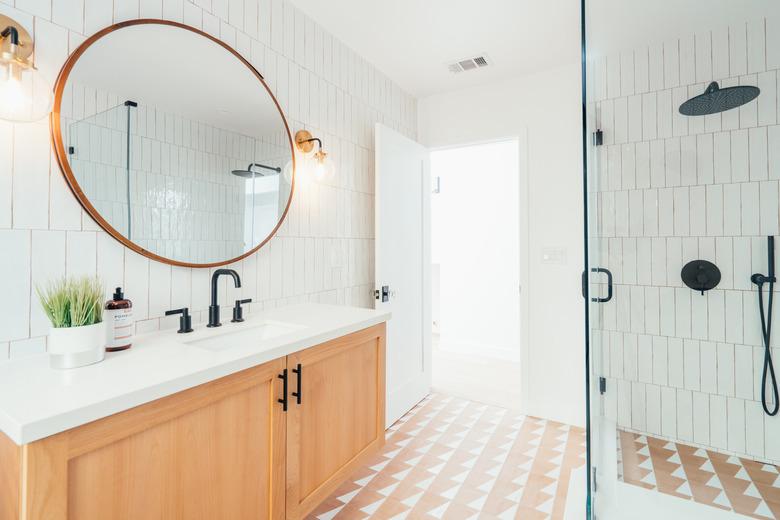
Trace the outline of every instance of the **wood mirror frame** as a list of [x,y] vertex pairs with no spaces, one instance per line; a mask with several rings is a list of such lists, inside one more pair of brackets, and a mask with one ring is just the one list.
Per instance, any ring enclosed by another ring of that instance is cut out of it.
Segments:
[[[279,103],[259,71],[234,49],[220,40],[196,28],[177,22],[158,19],[135,19],[114,24],[95,33],[82,43],[66,60],[57,78],[54,89],[54,103],[50,118],[50,131],[57,162],[71,190],[83,208],[103,229],[124,246],[148,258],[170,265],[195,268],[208,268],[234,263],[255,253],[275,235],[287,216],[290,208],[295,188],[296,166],[293,139],[287,120]],[[251,71],[274,102],[284,125],[289,142],[292,165],[292,177],[290,181],[290,194],[283,212],[277,223],[266,238],[250,250],[236,257],[217,262],[207,263],[194,263],[175,260],[164,257],[150,251],[129,240],[104,219],[85,194],[78,182],[68,160],[67,150],[62,138],[61,125],[61,104],[67,81],[74,66],[85,51],[99,39],[117,30],[135,25],[167,25],[186,30],[208,39],[226,49]]]

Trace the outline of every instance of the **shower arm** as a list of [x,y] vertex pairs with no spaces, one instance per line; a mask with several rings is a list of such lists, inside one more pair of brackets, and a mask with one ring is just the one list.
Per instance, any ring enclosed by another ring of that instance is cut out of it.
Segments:
[[251,172],[252,171],[252,167],[256,167],[265,169],[277,172],[277,173],[281,173],[282,170],[281,167],[273,167],[258,163],[250,163],[247,167],[247,171]]

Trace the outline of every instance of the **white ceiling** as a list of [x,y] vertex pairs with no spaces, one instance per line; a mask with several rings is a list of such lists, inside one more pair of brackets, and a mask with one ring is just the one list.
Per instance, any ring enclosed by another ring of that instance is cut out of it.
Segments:
[[[329,32],[366,59],[411,94],[421,98],[434,94],[507,79],[578,61],[580,54],[580,4],[577,0],[293,0],[294,4]],[[494,64],[484,69],[453,74],[447,70],[446,63],[486,52]]]

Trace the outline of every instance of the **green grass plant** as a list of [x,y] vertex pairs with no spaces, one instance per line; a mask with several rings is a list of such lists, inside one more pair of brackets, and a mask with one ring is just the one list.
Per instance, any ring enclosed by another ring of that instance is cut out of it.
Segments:
[[40,302],[47,316],[55,328],[64,328],[85,326],[100,323],[102,319],[104,289],[99,280],[93,277],[84,276],[77,278],[69,278],[65,277],[51,282],[46,288],[36,287]]

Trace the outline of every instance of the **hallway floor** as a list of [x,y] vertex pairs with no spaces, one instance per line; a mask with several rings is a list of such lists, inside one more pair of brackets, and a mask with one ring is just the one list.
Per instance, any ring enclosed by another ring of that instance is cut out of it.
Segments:
[[432,343],[432,385],[434,390],[449,395],[515,410],[520,409],[521,387],[520,376],[521,372],[520,363],[483,356],[451,351],[441,346],[439,334],[433,334]]
[[569,483],[573,470],[584,466],[585,438],[583,429],[522,415],[517,412],[435,392],[426,398],[388,430],[386,446],[315,511],[308,519],[380,519],[478,519],[482,520],[507,519],[538,520],[563,519]]
[[730,510],[751,518],[768,519],[780,519],[780,467],[752,460],[626,431],[618,430],[618,478],[627,483],[725,510]]

